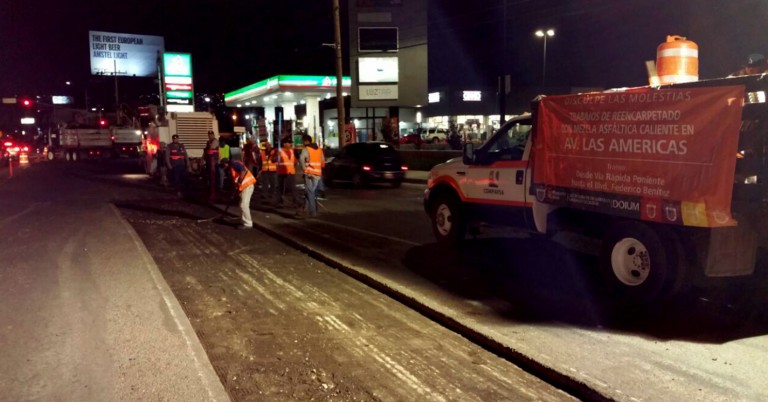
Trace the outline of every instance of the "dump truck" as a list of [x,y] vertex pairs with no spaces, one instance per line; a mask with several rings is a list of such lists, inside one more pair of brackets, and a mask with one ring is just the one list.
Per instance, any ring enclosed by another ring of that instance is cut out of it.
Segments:
[[605,289],[619,300],[638,305],[662,301],[688,288],[733,282],[732,278],[764,277],[768,268],[768,110],[766,99],[768,83],[760,76],[745,76],[652,87],[630,88],[592,93],[539,97],[532,102],[532,113],[509,120],[484,145],[465,144],[462,156],[432,168],[424,196],[424,208],[430,219],[433,232],[439,244],[454,246],[463,240],[469,228],[475,233],[485,225],[498,225],[552,237],[564,231],[598,241],[584,242],[598,245],[593,250]]
[[110,129],[113,146],[113,152],[116,157],[137,157],[140,155],[142,140],[142,132],[140,129],[132,127],[114,127]]
[[94,158],[111,157],[113,153],[113,145],[111,133],[107,128],[65,128],[60,131],[58,147],[54,146],[49,147],[47,158],[52,161],[56,157],[65,159],[69,161],[76,161],[88,158]]

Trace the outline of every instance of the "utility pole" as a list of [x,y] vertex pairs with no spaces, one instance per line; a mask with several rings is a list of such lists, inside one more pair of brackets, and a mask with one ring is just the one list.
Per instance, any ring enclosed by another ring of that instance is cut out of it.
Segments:
[[501,58],[501,70],[499,76],[498,83],[499,99],[498,97],[499,113],[499,126],[504,125],[505,121],[506,99],[507,94],[506,91],[506,69],[507,47],[506,31],[507,13],[506,0],[501,0],[502,4],[502,17],[501,32],[502,36],[501,45],[502,47],[500,56]]
[[115,94],[115,112],[116,120],[115,125],[119,125],[120,124],[121,116],[119,99],[118,92],[118,73],[117,69],[116,60],[113,60],[114,64],[114,72]]
[[333,0],[334,27],[335,35],[336,72],[337,84],[336,94],[337,98],[337,109],[338,123],[339,147],[343,147],[345,144],[345,138],[344,131],[346,123],[343,94],[342,77],[342,55],[341,38],[340,11],[339,0]]

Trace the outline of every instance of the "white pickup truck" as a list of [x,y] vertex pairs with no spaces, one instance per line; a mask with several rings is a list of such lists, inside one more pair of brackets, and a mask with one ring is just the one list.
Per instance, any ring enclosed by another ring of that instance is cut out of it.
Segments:
[[768,85],[756,75],[651,88],[647,87],[587,94],[541,97],[532,103],[533,114],[516,118],[506,123],[480,148],[466,143],[463,156],[432,168],[423,201],[438,243],[452,247],[464,239],[467,229],[481,224],[502,225],[551,236],[563,230],[599,239],[598,264],[608,289],[619,299],[636,305],[665,299],[692,285],[705,285],[726,277],[743,277],[766,272],[768,241],[768,104],[764,103]]

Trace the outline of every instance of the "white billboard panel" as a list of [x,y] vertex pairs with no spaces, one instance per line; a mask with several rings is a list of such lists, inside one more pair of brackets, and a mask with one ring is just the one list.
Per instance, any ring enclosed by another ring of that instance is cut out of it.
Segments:
[[90,58],[91,74],[96,75],[111,75],[116,74],[120,76],[152,77],[157,75],[157,68],[158,54],[162,55],[164,51],[164,38],[160,36],[141,35],[105,32],[99,31],[89,31]]
[[359,61],[359,83],[397,83],[399,78],[398,57],[362,57],[358,59]]

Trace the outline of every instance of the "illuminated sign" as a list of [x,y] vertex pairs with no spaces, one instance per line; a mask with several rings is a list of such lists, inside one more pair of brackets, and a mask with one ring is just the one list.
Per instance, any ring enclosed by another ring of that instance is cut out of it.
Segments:
[[52,103],[58,105],[72,104],[74,101],[72,97],[68,96],[52,96]]
[[192,98],[193,96],[192,92],[190,91],[166,91],[166,94],[168,98]]
[[361,83],[394,83],[398,82],[399,73],[398,66],[398,57],[362,57],[358,59],[359,67],[359,74],[358,81]]
[[192,85],[190,84],[172,84],[166,83],[164,88],[168,91],[178,91],[182,90],[191,91],[192,89]]
[[192,105],[192,99],[190,98],[168,98],[167,101],[168,104]]
[[173,76],[192,77],[191,55],[186,53],[164,53],[163,56],[164,76]]
[[[234,102],[265,94],[271,92],[277,92],[281,89],[288,88],[299,88],[303,90],[328,90],[336,88],[337,80],[335,76],[309,76],[287,75],[279,75],[258,82],[240,89],[225,94],[225,102]],[[351,77],[342,77],[342,88],[348,91],[351,87]]]
[[431,103],[439,103],[440,101],[440,93],[438,92],[433,92],[428,94],[428,102]]
[[89,42],[91,75],[110,75],[148,77],[153,77],[157,75],[158,56],[164,51],[164,38],[160,36],[141,35],[95,31],[89,31]]
[[25,118],[22,118],[21,120],[21,124],[24,125],[31,125],[35,124],[35,118],[29,117]]
[[170,104],[166,106],[166,110],[169,112],[194,112],[194,106],[190,105],[180,105]]
[[163,69],[165,96],[168,104],[183,105],[194,105],[194,92],[192,82],[192,70],[191,55],[188,53],[163,53]]
[[165,76],[164,79],[166,84],[192,84],[192,79],[191,77],[181,76]]
[[359,100],[391,100],[398,99],[398,85],[361,85],[358,87],[359,91]]
[[463,101],[481,101],[482,96],[482,92],[480,91],[463,91]]

